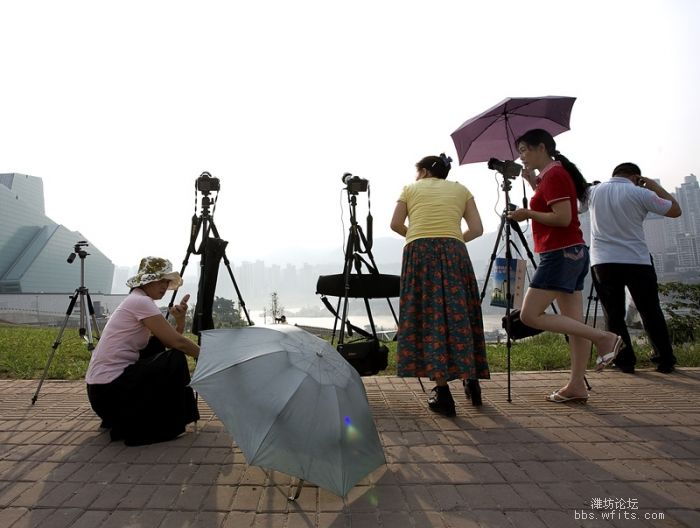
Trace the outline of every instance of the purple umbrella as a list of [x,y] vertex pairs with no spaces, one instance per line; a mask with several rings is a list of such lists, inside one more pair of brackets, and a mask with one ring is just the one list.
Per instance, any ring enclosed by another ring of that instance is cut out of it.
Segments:
[[470,163],[487,161],[493,157],[506,160],[515,160],[517,153],[514,143],[516,139],[529,130],[537,128],[544,129],[554,136],[569,129],[569,123],[572,106],[576,98],[559,96],[544,96],[528,98],[507,98],[491,108],[468,120],[457,129],[451,135],[456,148],[460,165]]

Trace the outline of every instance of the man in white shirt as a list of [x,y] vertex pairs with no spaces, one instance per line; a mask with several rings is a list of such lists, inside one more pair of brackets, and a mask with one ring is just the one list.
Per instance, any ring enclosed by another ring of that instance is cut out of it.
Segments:
[[672,373],[676,362],[663,312],[660,306],[656,273],[644,236],[643,222],[649,212],[673,218],[681,216],[681,209],[676,200],[655,181],[641,176],[641,169],[633,163],[622,163],[615,168],[610,180],[590,188],[588,206],[591,218],[591,262],[592,278],[605,315],[608,330],[622,336],[625,345],[615,359],[615,365],[624,372],[634,373],[636,359],[625,321],[626,306],[625,299],[625,287],[628,289],[638,311],[654,352],[651,359],[657,366],[657,372]]

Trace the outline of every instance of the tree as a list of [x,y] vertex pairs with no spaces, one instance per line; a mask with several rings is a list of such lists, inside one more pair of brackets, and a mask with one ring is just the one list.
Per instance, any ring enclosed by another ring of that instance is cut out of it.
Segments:
[[240,306],[236,308],[235,302],[229,299],[216,296],[213,303],[212,312],[215,328],[227,328],[244,326],[243,320],[241,316],[241,311]]
[[282,322],[282,323],[286,322],[286,318],[284,314],[284,307],[279,304],[279,300],[277,292],[273,292],[271,295],[270,314],[273,319],[273,323]]
[[700,327],[700,284],[687,284],[676,282],[659,284],[659,292],[662,297],[661,301],[662,307],[668,316],[667,322],[672,341],[675,344],[694,341],[696,337],[696,329]]

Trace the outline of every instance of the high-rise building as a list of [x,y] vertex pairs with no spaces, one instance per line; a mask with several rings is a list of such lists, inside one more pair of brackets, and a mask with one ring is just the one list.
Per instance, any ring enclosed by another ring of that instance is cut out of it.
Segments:
[[[70,264],[66,259],[74,249],[77,242],[86,239],[80,232],[69,230],[46,216],[44,208],[43,182],[40,178],[16,173],[0,174],[0,293],[72,293],[80,284],[81,259],[77,258]],[[111,293],[114,264],[94,246],[90,244],[85,250],[89,253],[85,260],[85,286],[93,293]]]
[[684,182],[681,186],[676,188],[676,198],[683,212],[679,219],[679,223],[682,228],[682,233],[689,233],[696,236],[700,235],[700,187],[697,178],[693,173],[684,178]]

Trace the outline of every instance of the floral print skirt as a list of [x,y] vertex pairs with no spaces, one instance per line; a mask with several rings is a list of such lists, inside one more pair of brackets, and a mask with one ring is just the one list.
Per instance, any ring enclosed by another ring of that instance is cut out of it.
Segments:
[[425,238],[416,240],[406,245],[403,252],[397,355],[397,375],[404,377],[443,377],[448,381],[456,379],[488,379],[490,375],[487,362],[479,291],[471,262],[464,243],[452,238]]

